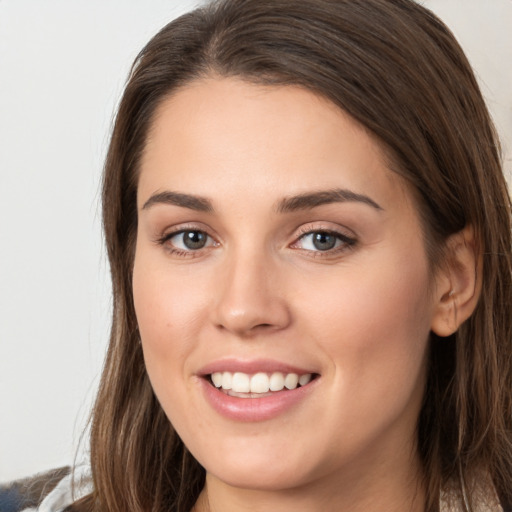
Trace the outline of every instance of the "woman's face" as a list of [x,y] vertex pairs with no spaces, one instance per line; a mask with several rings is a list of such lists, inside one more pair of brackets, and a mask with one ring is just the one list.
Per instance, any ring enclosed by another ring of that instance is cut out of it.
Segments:
[[331,103],[298,87],[262,87],[234,79],[211,79],[194,82],[164,101],[158,111],[142,158],[138,195],[138,229],[133,278],[134,300],[148,374],[161,406],[188,448],[213,479],[230,485],[262,489],[284,489],[347,476],[354,482],[409,466],[415,452],[415,429],[424,389],[427,343],[435,308],[421,228],[411,195],[401,178],[387,169],[383,153],[368,133]]

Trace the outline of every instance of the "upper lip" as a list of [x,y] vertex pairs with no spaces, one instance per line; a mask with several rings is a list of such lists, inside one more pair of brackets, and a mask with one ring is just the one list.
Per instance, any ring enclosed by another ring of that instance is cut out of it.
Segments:
[[312,373],[318,373],[311,369],[307,369],[295,366],[278,360],[266,359],[240,360],[242,359],[228,358],[230,359],[223,359],[212,362],[206,365],[199,370],[198,374],[204,376],[219,372],[239,372],[249,374],[254,374],[260,372],[270,373],[279,372],[286,374],[291,373],[295,373],[301,375]]

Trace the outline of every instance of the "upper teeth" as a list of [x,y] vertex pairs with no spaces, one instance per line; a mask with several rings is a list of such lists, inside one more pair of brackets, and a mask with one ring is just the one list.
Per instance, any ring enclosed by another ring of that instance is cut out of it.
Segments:
[[270,391],[280,391],[286,388],[290,390],[294,389],[299,385],[304,386],[312,379],[311,373],[300,375],[293,373],[284,374],[280,372],[276,372],[269,374],[261,372],[251,375],[240,372],[230,373],[232,372],[216,372],[211,375],[211,380],[216,387],[225,390],[231,390],[238,393],[267,393]]

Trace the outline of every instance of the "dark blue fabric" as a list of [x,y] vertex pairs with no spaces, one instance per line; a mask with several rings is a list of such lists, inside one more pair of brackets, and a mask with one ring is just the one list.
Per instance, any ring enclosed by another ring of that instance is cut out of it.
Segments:
[[21,496],[17,489],[6,487],[0,487],[0,512],[18,512],[24,508],[24,501],[23,496]]
[[59,481],[71,472],[71,468],[67,466],[42,473],[37,474],[28,478],[20,479],[16,481],[0,484],[0,512],[19,512],[27,508],[37,508],[47,494],[53,490]]

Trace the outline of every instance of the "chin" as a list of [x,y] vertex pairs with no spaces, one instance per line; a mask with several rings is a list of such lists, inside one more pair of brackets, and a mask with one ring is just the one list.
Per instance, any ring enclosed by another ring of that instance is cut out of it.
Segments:
[[214,465],[210,468],[207,468],[207,472],[215,478],[232,487],[258,491],[267,491],[272,492],[295,488],[304,484],[308,480],[307,476],[299,472],[297,466],[284,466],[278,463],[275,456],[260,464],[252,464],[240,466],[239,464],[234,467],[230,465],[226,465],[224,461],[222,465]]
[[296,488],[315,480],[321,476],[322,470],[320,466],[321,462],[310,455],[315,453],[313,447],[306,447],[306,443],[301,443],[305,450],[299,450],[297,444],[290,444],[290,440],[295,439],[293,435],[287,435],[288,440],[281,437],[274,439],[264,439],[260,436],[244,440],[227,437],[224,443],[220,441],[215,452],[194,454],[193,446],[191,451],[210,476],[232,487],[251,490],[274,491]]

